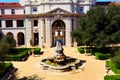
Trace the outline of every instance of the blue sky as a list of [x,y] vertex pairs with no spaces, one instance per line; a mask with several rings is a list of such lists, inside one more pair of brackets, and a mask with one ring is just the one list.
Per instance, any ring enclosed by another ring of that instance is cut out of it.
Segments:
[[[0,2],[19,2],[19,0],[0,0]],[[99,1],[120,1],[120,0],[96,0]]]
[[19,2],[19,0],[0,0],[0,2]]

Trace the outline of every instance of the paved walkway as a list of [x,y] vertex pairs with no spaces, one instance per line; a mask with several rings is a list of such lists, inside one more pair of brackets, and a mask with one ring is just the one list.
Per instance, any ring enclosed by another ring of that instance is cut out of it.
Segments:
[[[78,53],[76,48],[72,47],[64,47],[64,54],[68,56],[69,56],[82,60],[86,60],[85,64],[82,70],[80,69],[73,71],[60,73],[54,72],[43,70],[40,66],[40,60],[50,56],[54,55],[54,48],[50,48],[42,49],[43,53],[44,51],[43,55],[42,55],[35,57],[33,55],[29,57],[27,61],[19,62],[12,62],[14,66],[14,67],[18,68],[18,71],[16,73],[18,78],[22,78],[26,76],[30,76],[35,75],[41,78],[43,79],[41,80],[105,80],[103,79],[106,74],[105,65],[105,60],[97,60],[93,57],[95,56],[85,56],[84,54],[80,54]],[[114,74],[114,73],[110,71],[109,74]]]

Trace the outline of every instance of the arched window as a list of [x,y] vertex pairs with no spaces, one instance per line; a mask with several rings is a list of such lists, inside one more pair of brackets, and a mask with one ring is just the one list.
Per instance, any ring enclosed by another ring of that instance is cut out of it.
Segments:
[[24,45],[25,43],[24,38],[24,34],[21,32],[20,31],[17,35],[18,46],[19,45]]
[[14,38],[14,36],[12,32],[8,32],[6,35],[6,36],[10,36]]

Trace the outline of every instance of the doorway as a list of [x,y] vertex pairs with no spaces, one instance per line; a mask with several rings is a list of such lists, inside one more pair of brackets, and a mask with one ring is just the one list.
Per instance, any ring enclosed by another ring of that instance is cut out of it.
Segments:
[[38,33],[34,33],[34,44],[35,46],[39,44],[39,36],[38,38],[39,34]]
[[65,23],[61,20],[57,20],[53,22],[52,27],[52,46],[56,46],[56,42],[58,41],[63,45],[65,45]]

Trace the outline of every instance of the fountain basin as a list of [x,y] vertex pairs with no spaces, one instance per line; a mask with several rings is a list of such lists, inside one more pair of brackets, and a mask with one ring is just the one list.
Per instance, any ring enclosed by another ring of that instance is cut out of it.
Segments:
[[63,63],[62,61],[62,64],[56,63],[50,61],[51,57],[49,60],[49,58],[43,59],[40,61],[40,64],[44,70],[48,70],[58,72],[64,72],[71,71],[73,69],[78,69],[78,67],[82,65],[81,61],[77,59],[69,57],[66,57],[66,59]]

